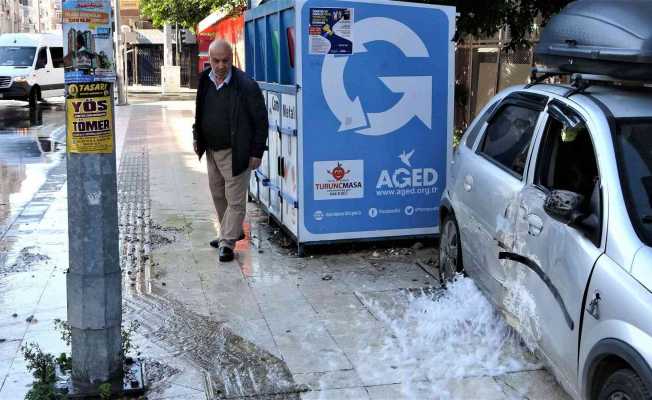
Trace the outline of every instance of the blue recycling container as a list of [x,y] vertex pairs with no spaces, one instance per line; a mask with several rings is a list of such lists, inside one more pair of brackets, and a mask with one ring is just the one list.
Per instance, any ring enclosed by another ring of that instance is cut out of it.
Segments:
[[441,195],[446,183],[446,164],[452,148],[453,113],[455,8],[451,7],[389,1],[273,0],[245,12],[245,70],[260,85],[266,100],[270,125],[268,148],[261,166],[252,176],[250,193],[296,240],[299,245],[343,240],[425,236],[438,234],[438,212]]

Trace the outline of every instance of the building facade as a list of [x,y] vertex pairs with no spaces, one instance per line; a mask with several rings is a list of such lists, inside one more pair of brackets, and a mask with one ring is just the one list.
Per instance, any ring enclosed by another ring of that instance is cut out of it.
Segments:
[[61,30],[61,0],[0,0],[0,34],[5,33],[34,32],[49,32]]

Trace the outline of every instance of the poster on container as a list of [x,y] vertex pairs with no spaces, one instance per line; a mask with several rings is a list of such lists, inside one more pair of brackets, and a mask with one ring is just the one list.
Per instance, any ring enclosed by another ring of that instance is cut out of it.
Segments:
[[67,152],[72,153],[98,154],[105,153],[112,154],[114,146],[114,133],[111,100],[112,87],[110,83],[98,82],[94,83],[68,84],[68,94],[66,98],[67,126]]
[[398,2],[359,2],[337,1],[338,10],[347,10],[350,17],[351,52],[317,51],[313,41],[321,10],[331,10],[332,1],[316,0],[302,10],[301,20],[306,26],[302,40],[302,107],[303,113],[302,172],[302,241],[433,234],[438,232],[438,209],[446,178],[446,160],[450,153],[453,111],[453,61],[454,7],[402,4]]
[[310,8],[309,35],[309,50],[310,54],[351,54],[353,46],[352,28],[353,20],[353,9],[349,8]]
[[111,0],[63,0],[62,5],[63,30],[64,38],[64,69],[65,83],[75,83],[100,81],[109,82],[115,81],[115,68],[111,24]]

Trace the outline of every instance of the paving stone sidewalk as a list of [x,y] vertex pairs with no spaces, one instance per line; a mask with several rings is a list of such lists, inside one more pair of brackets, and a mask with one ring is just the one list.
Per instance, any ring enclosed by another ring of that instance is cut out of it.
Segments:
[[[504,324],[469,281],[444,292],[430,273],[428,260],[437,259],[434,247],[428,242],[422,249],[409,243],[402,247],[334,246],[321,248],[300,259],[291,244],[254,203],[248,205],[245,240],[238,242],[236,262],[218,263],[216,250],[207,245],[219,232],[207,185],[206,166],[192,153],[193,102],[185,101],[139,103],[115,114],[125,134],[119,177],[121,249],[125,325],[137,320],[140,325],[133,339],[148,367],[149,399],[261,398],[265,399],[566,399],[564,392]],[[38,253],[49,257],[29,271],[0,277],[0,337],[9,339],[0,344],[0,399],[21,399],[31,382],[18,348],[32,339],[53,353],[67,350],[52,327],[53,318],[65,318],[65,275],[60,271],[66,264],[67,229],[61,223],[65,210],[65,192],[60,190],[53,205],[33,230],[50,236],[40,244]],[[28,237],[17,232],[18,243],[5,243],[15,260]],[[29,284],[33,273],[39,273],[39,287]],[[39,322],[25,322],[32,313]],[[10,315],[15,308],[20,314],[15,318]]]

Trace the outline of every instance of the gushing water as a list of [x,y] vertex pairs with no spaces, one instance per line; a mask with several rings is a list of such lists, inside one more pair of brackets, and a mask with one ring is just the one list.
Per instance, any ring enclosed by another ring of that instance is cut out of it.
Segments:
[[[423,395],[424,385],[428,387],[427,392],[439,398],[451,398],[446,388],[447,381],[470,377],[495,376],[511,372],[541,368],[537,360],[521,343],[519,336],[511,329],[470,279],[461,277],[434,295],[407,293],[407,302],[402,313],[393,313],[396,317],[390,316],[380,304],[361,295],[368,308],[388,327],[391,334],[385,338],[380,349],[368,347],[362,356],[381,353],[383,362],[392,366],[400,376],[403,394],[406,398],[415,399]],[[371,366],[365,373],[373,373],[375,367]]]

